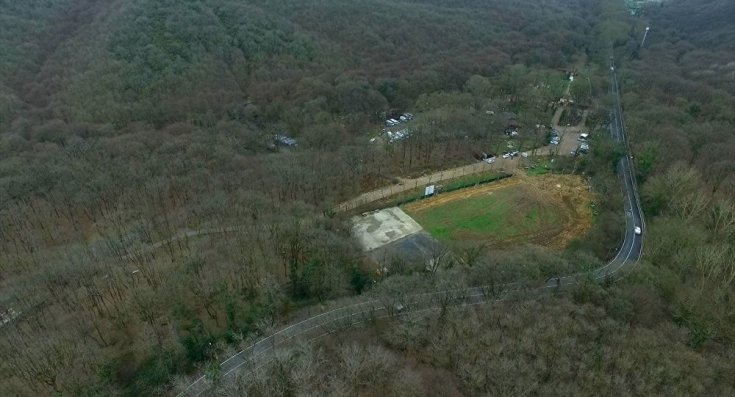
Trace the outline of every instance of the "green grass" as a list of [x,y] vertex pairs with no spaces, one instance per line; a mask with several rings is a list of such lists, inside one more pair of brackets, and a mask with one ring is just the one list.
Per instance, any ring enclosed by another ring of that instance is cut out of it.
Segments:
[[[467,199],[454,201],[446,204],[415,212],[411,211],[406,211],[433,236],[441,241],[478,240],[501,240],[524,234],[537,232],[557,223],[558,218],[554,207],[544,207],[542,203],[529,203],[524,190],[511,187],[496,191],[491,194],[475,196]],[[518,203],[527,203],[522,205]]]
[[534,176],[543,175],[551,172],[552,164],[549,159],[543,159],[538,162],[527,170],[527,174],[530,176]]

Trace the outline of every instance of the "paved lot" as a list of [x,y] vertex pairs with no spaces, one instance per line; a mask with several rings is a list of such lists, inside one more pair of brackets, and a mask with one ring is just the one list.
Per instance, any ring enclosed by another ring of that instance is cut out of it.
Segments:
[[375,249],[369,252],[368,256],[376,262],[385,265],[394,265],[399,261],[406,264],[425,264],[429,259],[444,251],[441,244],[426,232],[422,230]]
[[371,251],[418,232],[422,230],[421,226],[409,216],[396,206],[378,211],[353,217],[353,233],[360,243],[364,251]]
[[578,139],[580,135],[585,129],[585,123],[589,112],[585,110],[583,114],[582,120],[578,125],[572,126],[565,126],[559,125],[559,120],[564,108],[560,107],[556,112],[552,119],[552,127],[561,133],[561,141],[559,145],[555,145],[550,151],[558,155],[569,155],[576,150],[579,145]]

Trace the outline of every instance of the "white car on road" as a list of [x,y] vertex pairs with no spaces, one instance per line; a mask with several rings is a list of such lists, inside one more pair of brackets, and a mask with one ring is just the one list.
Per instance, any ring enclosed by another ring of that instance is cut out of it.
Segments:
[[634,232],[636,235],[640,235],[642,234],[642,230],[639,226],[635,226],[634,231]]

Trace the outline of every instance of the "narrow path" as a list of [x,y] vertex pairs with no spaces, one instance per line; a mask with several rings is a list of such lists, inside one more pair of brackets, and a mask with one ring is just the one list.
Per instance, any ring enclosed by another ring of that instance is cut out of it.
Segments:
[[[381,200],[399,193],[407,191],[428,185],[458,178],[469,175],[496,171],[513,172],[521,167],[521,157],[504,159],[501,157],[496,158],[495,162],[490,164],[480,161],[467,165],[436,172],[416,178],[402,178],[400,183],[391,185],[368,192],[363,193],[355,198],[339,204],[335,208],[336,211],[341,212],[348,211],[362,206],[372,202]],[[551,154],[556,154],[557,148],[550,145],[538,148],[534,151],[536,156],[543,156]]]

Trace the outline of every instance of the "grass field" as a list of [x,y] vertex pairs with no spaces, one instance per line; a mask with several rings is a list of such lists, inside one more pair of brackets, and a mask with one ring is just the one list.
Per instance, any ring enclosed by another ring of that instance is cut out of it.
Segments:
[[435,237],[442,240],[473,239],[485,239],[489,238],[500,239],[535,231],[541,227],[552,225],[558,221],[552,208],[541,208],[537,206],[529,206],[519,213],[517,203],[524,201],[524,195],[522,189],[504,189],[499,191],[449,203],[431,210],[417,212],[411,215]]
[[551,171],[551,163],[548,158],[540,161],[532,167],[527,170],[527,174],[530,176],[535,176],[547,174]]
[[528,178],[512,178],[491,184],[440,195],[434,198],[406,205],[402,208],[434,237],[444,242],[469,241],[479,241],[494,246],[521,240],[549,246],[563,246],[574,237],[587,230],[591,224],[591,214],[589,210],[591,194],[580,178],[567,175],[553,175],[549,174]]

